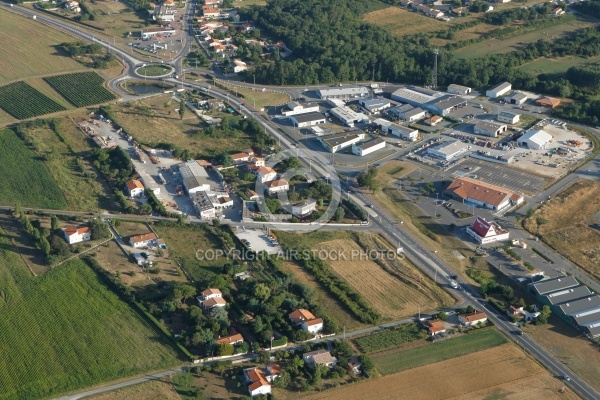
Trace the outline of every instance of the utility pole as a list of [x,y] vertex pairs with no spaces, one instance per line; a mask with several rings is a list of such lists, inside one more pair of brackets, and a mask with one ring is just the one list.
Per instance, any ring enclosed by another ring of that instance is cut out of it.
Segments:
[[437,90],[437,79],[438,61],[439,49],[437,48],[435,49],[434,50],[434,57],[435,55],[434,62],[433,81],[433,89],[436,90]]

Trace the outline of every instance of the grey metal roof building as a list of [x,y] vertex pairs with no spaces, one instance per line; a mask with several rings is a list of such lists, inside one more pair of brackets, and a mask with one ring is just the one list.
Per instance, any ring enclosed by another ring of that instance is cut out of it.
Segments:
[[388,100],[384,99],[367,99],[365,100],[361,100],[360,99],[359,104],[369,111],[374,112],[375,110],[375,112],[390,106],[390,102]]
[[593,338],[600,336],[600,326],[595,326],[591,327],[587,327],[586,330],[587,331],[589,336]]
[[183,181],[183,184],[188,193],[192,193],[199,190],[204,190],[202,191],[210,190],[210,181],[207,173],[204,167],[200,166],[196,161],[187,162],[180,166],[179,171]]
[[325,118],[323,114],[319,112],[312,112],[308,113],[295,115],[291,118],[294,120],[298,123],[302,123],[321,120],[324,120]]
[[600,296],[594,295],[589,297],[578,300],[572,302],[568,302],[558,306],[564,315],[572,316],[572,317],[579,313],[581,313],[590,310],[596,309],[600,310]]
[[356,86],[352,86],[348,87],[339,87],[323,89],[319,89],[317,93],[321,99],[342,98],[353,98],[364,97],[369,95],[369,91],[366,87]]
[[392,100],[400,101],[401,102],[416,106],[420,106],[435,99],[435,97],[431,95],[422,93],[412,89],[406,88],[401,88],[392,93],[391,96]]
[[577,300],[592,295],[592,293],[587,286],[582,285],[580,286],[566,289],[550,293],[546,297],[550,305],[558,305],[563,303]]
[[536,283],[530,284],[530,288],[533,293],[537,295],[543,296],[548,294],[554,292],[562,290],[573,287],[579,286],[579,282],[575,278],[571,276],[563,276],[555,278],[546,280]]
[[427,109],[436,114],[442,115],[444,116],[448,114],[452,111],[457,108],[463,107],[467,105],[467,100],[459,96],[453,95],[445,95],[441,97],[433,100],[423,105],[423,107]]
[[600,309],[596,309],[589,312],[585,312],[574,316],[573,317],[578,326],[583,327],[598,325],[600,325]]

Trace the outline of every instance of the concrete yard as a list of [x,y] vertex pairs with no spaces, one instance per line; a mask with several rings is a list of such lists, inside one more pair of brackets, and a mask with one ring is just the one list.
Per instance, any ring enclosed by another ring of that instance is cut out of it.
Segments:
[[258,229],[251,229],[241,226],[237,228],[236,235],[240,240],[244,239],[249,241],[252,248],[252,250],[257,253],[263,251],[269,254],[277,254],[282,250],[280,245],[273,246],[266,237],[266,232],[262,230]]

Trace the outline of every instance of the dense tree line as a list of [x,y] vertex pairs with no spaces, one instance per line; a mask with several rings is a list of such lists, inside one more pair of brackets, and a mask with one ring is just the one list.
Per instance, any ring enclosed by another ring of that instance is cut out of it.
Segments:
[[582,2],[572,5],[571,7],[580,12],[600,19],[600,0],[590,0]]
[[532,7],[522,8],[513,8],[497,12],[488,13],[483,16],[483,22],[494,25],[505,25],[517,20],[524,21],[532,21],[545,18],[556,5],[549,3],[545,3],[545,4]]

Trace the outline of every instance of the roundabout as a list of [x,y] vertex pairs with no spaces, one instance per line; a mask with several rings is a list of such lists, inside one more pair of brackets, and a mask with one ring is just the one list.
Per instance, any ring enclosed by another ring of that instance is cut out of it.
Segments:
[[173,67],[167,64],[145,64],[135,69],[135,74],[141,77],[163,77],[171,75],[174,71]]

